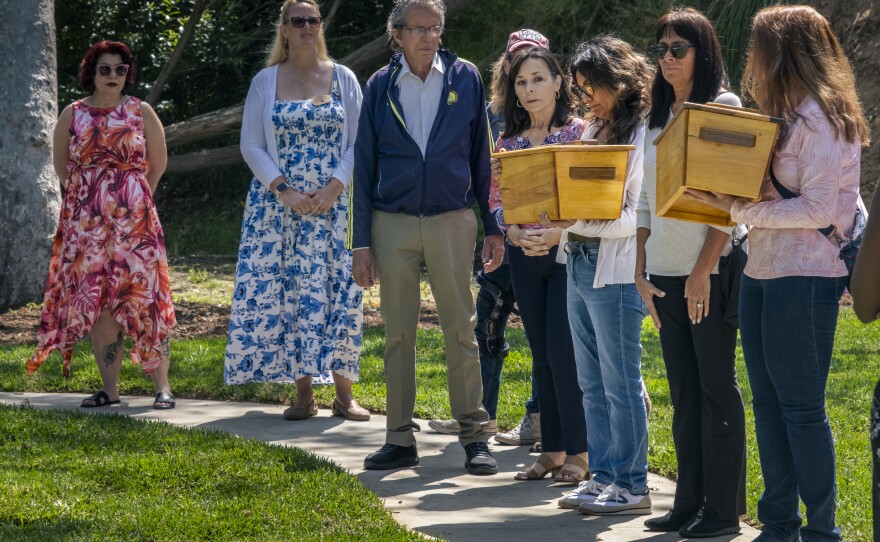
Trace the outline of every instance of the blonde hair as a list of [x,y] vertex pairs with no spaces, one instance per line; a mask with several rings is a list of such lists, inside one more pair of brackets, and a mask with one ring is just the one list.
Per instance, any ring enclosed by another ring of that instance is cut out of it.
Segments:
[[854,74],[838,40],[824,17],[810,6],[773,6],[761,10],[754,18],[746,66],[742,84],[743,93],[753,98],[765,113],[790,120],[796,119],[797,115],[793,101],[799,91],[807,93],[817,101],[839,137],[841,128],[846,141],[853,143],[858,137],[864,147],[870,143],[870,134],[857,93]]
[[[287,60],[288,56],[288,44],[282,33],[282,29],[286,18],[289,6],[300,3],[308,4],[314,7],[320,16],[320,8],[315,0],[285,0],[280,9],[279,16],[276,26],[275,38],[270,46],[265,65],[269,67],[279,64]],[[320,60],[330,60],[324,36],[323,22],[319,29],[317,40],[317,55]]]

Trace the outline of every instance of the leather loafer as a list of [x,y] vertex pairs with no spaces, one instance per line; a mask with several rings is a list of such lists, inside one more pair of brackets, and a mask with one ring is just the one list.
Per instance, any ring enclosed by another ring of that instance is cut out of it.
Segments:
[[645,527],[651,531],[666,532],[678,531],[692,519],[694,518],[694,514],[673,509],[663,516],[649,519],[644,522]]
[[693,518],[679,529],[679,535],[685,538],[712,538],[725,535],[739,533],[741,529],[738,519],[732,520],[722,520],[714,513],[709,509],[702,507]]
[[303,420],[318,414],[318,409],[316,403],[313,398],[310,404],[304,407],[297,407],[296,405],[292,405],[284,411],[283,416],[285,420]]
[[366,409],[362,407],[353,399],[347,407],[342,405],[338,398],[335,397],[331,408],[332,415],[343,417],[348,420],[357,421],[368,421],[371,416],[370,412]]

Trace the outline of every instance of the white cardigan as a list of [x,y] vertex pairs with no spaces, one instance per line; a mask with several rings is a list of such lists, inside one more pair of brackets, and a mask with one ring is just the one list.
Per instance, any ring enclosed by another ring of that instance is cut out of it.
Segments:
[[[283,175],[280,169],[274,126],[272,118],[275,101],[278,64],[260,71],[253,79],[245,102],[240,141],[240,149],[243,157],[253,173],[268,189],[273,180]],[[338,87],[345,113],[340,160],[339,165],[332,175],[347,187],[352,179],[354,160],[354,148],[362,98],[361,88],[353,72],[345,66],[334,64]]]
[[[643,120],[636,126],[631,143],[636,149],[629,152],[621,218],[613,220],[580,220],[562,232],[557,258],[557,262],[564,263],[568,260],[565,249],[569,232],[583,236],[602,238],[600,242],[593,287],[598,288],[610,284],[628,284],[634,282],[636,247],[636,213],[643,176],[643,161],[645,149],[645,124]],[[582,140],[594,139],[602,124],[593,122],[583,133]]]

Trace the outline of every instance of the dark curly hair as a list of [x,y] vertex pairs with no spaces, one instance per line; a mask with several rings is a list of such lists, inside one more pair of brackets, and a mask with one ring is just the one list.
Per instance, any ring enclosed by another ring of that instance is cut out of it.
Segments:
[[558,60],[549,50],[541,47],[532,46],[514,51],[510,63],[507,91],[505,99],[504,114],[506,125],[505,131],[501,135],[506,138],[523,132],[531,127],[531,118],[526,110],[516,105],[517,97],[515,90],[516,78],[524,62],[529,59],[537,59],[545,62],[552,77],[561,76],[562,81],[553,116],[550,123],[550,128],[565,126],[571,120],[573,107],[573,99],[567,74],[563,73]]
[[136,81],[137,71],[137,66],[134,57],[127,45],[123,43],[105,40],[94,44],[89,48],[81,62],[79,70],[79,82],[81,87],[91,93],[95,91],[95,86],[94,79],[96,75],[96,69],[99,57],[103,54],[117,54],[121,56],[122,62],[129,65],[129,69],[124,82],[123,91],[124,92],[133,87]]
[[601,35],[579,45],[571,63],[570,69],[572,80],[576,81],[578,72],[593,85],[608,90],[617,96],[610,121],[607,144],[629,144],[637,125],[646,115],[650,106],[650,92],[649,87],[654,70],[647,62],[644,56],[636,52],[630,44],[613,36]]
[[[707,17],[698,10],[688,7],[686,8],[674,8],[659,19],[656,28],[656,43],[669,32],[673,32],[694,46],[695,58],[693,77],[693,87],[687,101],[702,104],[712,101],[725,89],[730,87],[724,64],[720,45],[715,29]],[[664,127],[669,119],[669,111],[675,101],[675,95],[672,85],[668,83],[658,68],[655,76],[652,89],[652,108],[650,115],[649,128]]]

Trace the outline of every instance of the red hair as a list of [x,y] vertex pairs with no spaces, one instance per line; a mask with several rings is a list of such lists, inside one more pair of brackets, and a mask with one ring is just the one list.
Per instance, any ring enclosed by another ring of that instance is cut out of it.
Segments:
[[94,44],[89,48],[81,62],[79,70],[79,80],[80,86],[89,92],[94,92],[96,88],[94,82],[98,60],[102,54],[116,54],[120,55],[122,59],[122,63],[129,65],[129,69],[124,82],[123,92],[134,86],[136,80],[137,68],[135,60],[128,46],[123,43],[105,40]]

